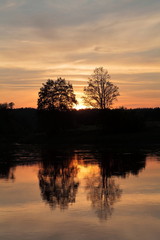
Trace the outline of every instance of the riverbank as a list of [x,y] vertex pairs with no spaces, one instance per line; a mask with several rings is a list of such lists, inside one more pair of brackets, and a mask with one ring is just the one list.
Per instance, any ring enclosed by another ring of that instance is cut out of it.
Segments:
[[99,146],[123,148],[121,147],[141,146],[150,145],[155,146],[160,144],[160,108],[155,109],[136,109],[128,110],[124,109],[104,110],[87,110],[64,112],[55,112],[57,111],[47,112],[44,111],[40,112],[35,109],[18,109],[2,111],[0,113],[0,141],[1,145],[13,143],[26,144],[39,144],[68,145],[77,145],[94,144]]

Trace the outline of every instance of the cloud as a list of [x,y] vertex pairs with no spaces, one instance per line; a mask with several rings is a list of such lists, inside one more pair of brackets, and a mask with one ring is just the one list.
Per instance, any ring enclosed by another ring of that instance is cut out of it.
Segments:
[[[10,0],[1,0],[0,5],[0,31],[1,35],[0,44],[0,86],[7,89],[28,89],[33,87],[37,90],[40,83],[50,78],[56,78],[61,76],[72,81],[78,94],[82,91],[83,87],[79,86],[86,83],[88,77],[92,72],[95,67],[102,66],[108,69],[115,83],[119,84],[123,95],[135,92],[140,99],[140,95],[137,91],[138,88],[142,89],[159,89],[160,61],[159,62],[160,36],[159,27],[160,19],[159,10],[160,4],[159,0],[100,0],[83,0],[79,1],[71,0],[66,1],[64,0]],[[158,104],[158,94],[156,96]]]

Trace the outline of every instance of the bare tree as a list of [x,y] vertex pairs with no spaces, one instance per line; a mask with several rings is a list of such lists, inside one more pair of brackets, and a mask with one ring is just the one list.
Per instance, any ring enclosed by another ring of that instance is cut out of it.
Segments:
[[110,79],[110,75],[109,75],[107,70],[106,70],[102,67],[100,67],[95,69],[88,82],[88,86],[84,88],[84,94],[83,98],[85,105],[97,108],[103,109],[110,108],[115,100],[117,100],[117,96],[119,96],[119,88],[109,81]]

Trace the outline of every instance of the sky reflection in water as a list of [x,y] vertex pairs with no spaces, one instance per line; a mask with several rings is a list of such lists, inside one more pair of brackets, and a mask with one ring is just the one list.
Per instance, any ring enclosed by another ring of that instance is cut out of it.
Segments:
[[[67,151],[64,153],[55,150],[43,149],[37,157],[42,160],[36,163],[31,162],[18,164],[14,161],[7,164],[0,164],[0,186],[1,190],[0,201],[0,239],[44,239],[113,239],[159,239],[160,213],[160,163],[158,155],[130,154],[113,154],[104,152],[76,151]],[[19,154],[19,160],[22,160]]]

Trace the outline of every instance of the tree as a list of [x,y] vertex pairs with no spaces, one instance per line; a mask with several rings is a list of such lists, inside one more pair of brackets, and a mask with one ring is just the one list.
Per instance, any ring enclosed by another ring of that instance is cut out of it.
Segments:
[[10,102],[9,104],[8,102],[8,107],[9,109],[13,109],[15,104],[13,103],[15,102]]
[[62,110],[67,110],[72,109],[73,105],[76,104],[77,104],[77,102],[73,89],[72,85],[64,79],[60,78],[59,78],[55,81],[48,79],[46,83],[45,84],[44,83],[42,88],[40,88],[38,103],[38,109],[41,110],[45,109],[48,110],[52,110],[54,109],[64,111]]
[[7,109],[13,109],[13,108],[15,104],[12,102],[8,103],[0,103],[0,109],[4,109],[2,110]]
[[119,88],[109,81],[110,77],[107,70],[106,70],[102,67],[100,67],[95,69],[88,82],[88,86],[84,88],[84,92],[85,96],[83,98],[85,104],[92,107],[97,108],[103,109],[110,108],[115,100],[117,100],[117,96],[119,96]]
[[1,110],[8,109],[8,103],[0,103],[0,108]]

